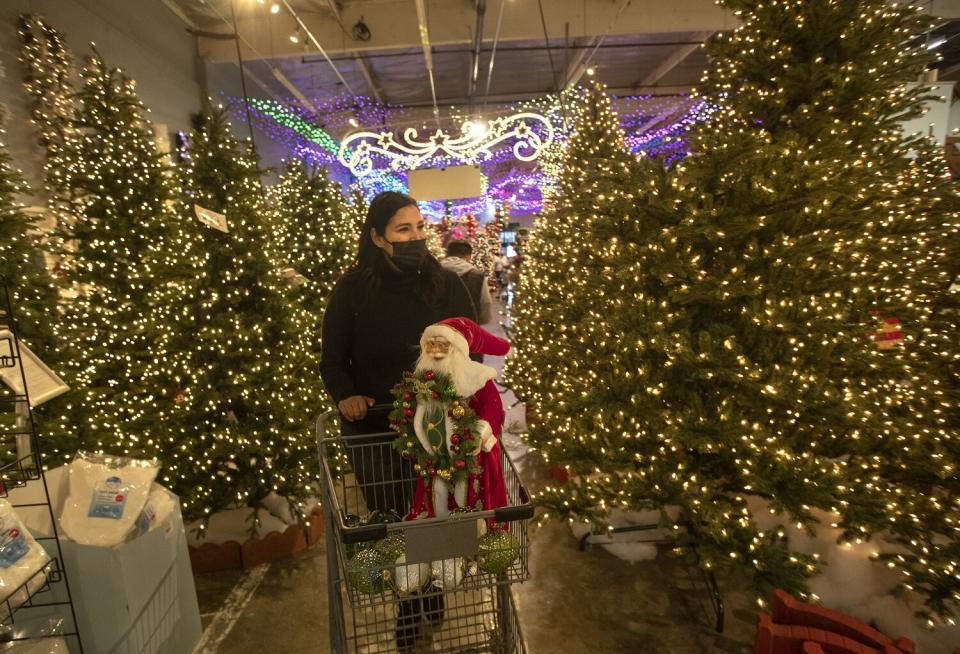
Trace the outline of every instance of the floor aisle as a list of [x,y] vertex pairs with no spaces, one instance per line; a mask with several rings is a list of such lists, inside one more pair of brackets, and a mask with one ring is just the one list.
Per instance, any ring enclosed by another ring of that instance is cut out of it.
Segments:
[[[522,628],[529,654],[570,653],[637,654],[700,654],[706,652],[751,652],[756,616],[745,588],[737,579],[719,578],[726,605],[726,629],[722,635],[714,632],[708,594],[700,583],[691,583],[687,567],[664,551],[655,560],[635,563],[622,562],[599,546],[582,553],[568,525],[552,523],[531,531],[531,580],[514,589]],[[253,570],[197,575],[196,582],[206,631],[196,654],[262,654],[280,652],[287,654],[317,654],[329,652],[324,542],[287,560]],[[520,468],[525,483],[534,491],[545,482],[547,472],[533,462],[517,433],[523,429],[523,408],[520,404],[508,412],[503,442]],[[486,362],[500,368],[503,361],[491,356]],[[509,392],[503,396],[508,408],[515,400]]]

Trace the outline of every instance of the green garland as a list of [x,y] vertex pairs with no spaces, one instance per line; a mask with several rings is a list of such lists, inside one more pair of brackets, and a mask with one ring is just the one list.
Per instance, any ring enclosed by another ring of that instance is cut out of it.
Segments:
[[[393,387],[391,392],[394,397],[393,409],[389,416],[391,428],[399,434],[392,445],[401,455],[414,460],[414,469],[422,478],[431,479],[436,476],[453,485],[480,471],[477,461],[477,453],[479,449],[479,435],[476,428],[478,418],[473,410],[469,408],[467,400],[460,396],[448,375],[427,370],[415,373],[405,372],[402,382]],[[424,448],[414,430],[413,422],[418,402],[424,402],[429,400],[450,401],[450,406],[446,413],[452,420],[453,432],[450,439],[453,451],[449,451],[446,444],[444,412],[438,411],[428,417],[427,432],[428,438],[436,453],[430,453]]]

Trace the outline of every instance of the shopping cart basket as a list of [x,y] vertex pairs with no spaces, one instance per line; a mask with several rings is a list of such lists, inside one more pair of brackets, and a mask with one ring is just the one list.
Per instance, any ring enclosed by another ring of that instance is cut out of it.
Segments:
[[[442,593],[444,606],[442,620],[428,614],[422,614],[424,631],[413,652],[520,654],[526,653],[510,584],[528,579],[528,523],[534,514],[529,495],[504,447],[501,460],[509,505],[493,510],[453,513],[446,517],[393,522],[373,522],[382,512],[368,510],[363,497],[383,482],[376,474],[334,473],[331,462],[347,450],[351,450],[353,465],[382,465],[383,460],[397,456],[392,448],[393,432],[347,436],[327,433],[330,421],[340,415],[334,410],[321,415],[316,427],[325,523],[331,650],[334,654],[385,654],[397,651],[397,618],[412,599]],[[407,466],[399,479],[390,483],[401,492],[398,509],[411,505],[416,474]],[[389,406],[377,406],[369,411],[389,411]]]

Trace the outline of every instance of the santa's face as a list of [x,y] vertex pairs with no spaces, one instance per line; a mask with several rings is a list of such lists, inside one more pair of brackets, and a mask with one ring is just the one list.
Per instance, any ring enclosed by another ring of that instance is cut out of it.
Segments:
[[433,337],[426,341],[423,350],[423,354],[428,358],[436,362],[440,362],[449,356],[450,348],[450,342],[446,339],[442,337]]
[[422,344],[421,353],[416,366],[417,371],[430,370],[439,374],[455,375],[464,368],[464,361],[469,362],[448,340],[442,337],[432,337]]

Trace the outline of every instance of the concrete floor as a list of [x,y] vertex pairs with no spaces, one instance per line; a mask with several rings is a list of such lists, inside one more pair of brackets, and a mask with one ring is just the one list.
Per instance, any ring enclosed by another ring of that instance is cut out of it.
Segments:
[[[531,526],[530,581],[514,587],[519,620],[529,654],[584,653],[700,654],[706,652],[750,653],[757,619],[747,589],[736,579],[718,579],[727,611],[724,634],[715,633],[710,596],[696,569],[667,551],[661,551],[655,560],[628,564],[597,546],[583,553],[567,524],[550,523],[539,529]],[[290,654],[315,654],[330,652],[324,541],[289,559],[250,570],[197,575],[196,582],[205,633],[194,654],[265,654],[275,652]],[[546,472],[529,454],[517,434],[523,430],[521,405],[509,412],[503,441],[520,470],[525,483],[533,492],[546,481]],[[486,362],[499,368],[503,361],[490,357]],[[505,407],[514,402],[509,392],[504,397]],[[429,646],[420,646],[416,652],[429,651]]]

